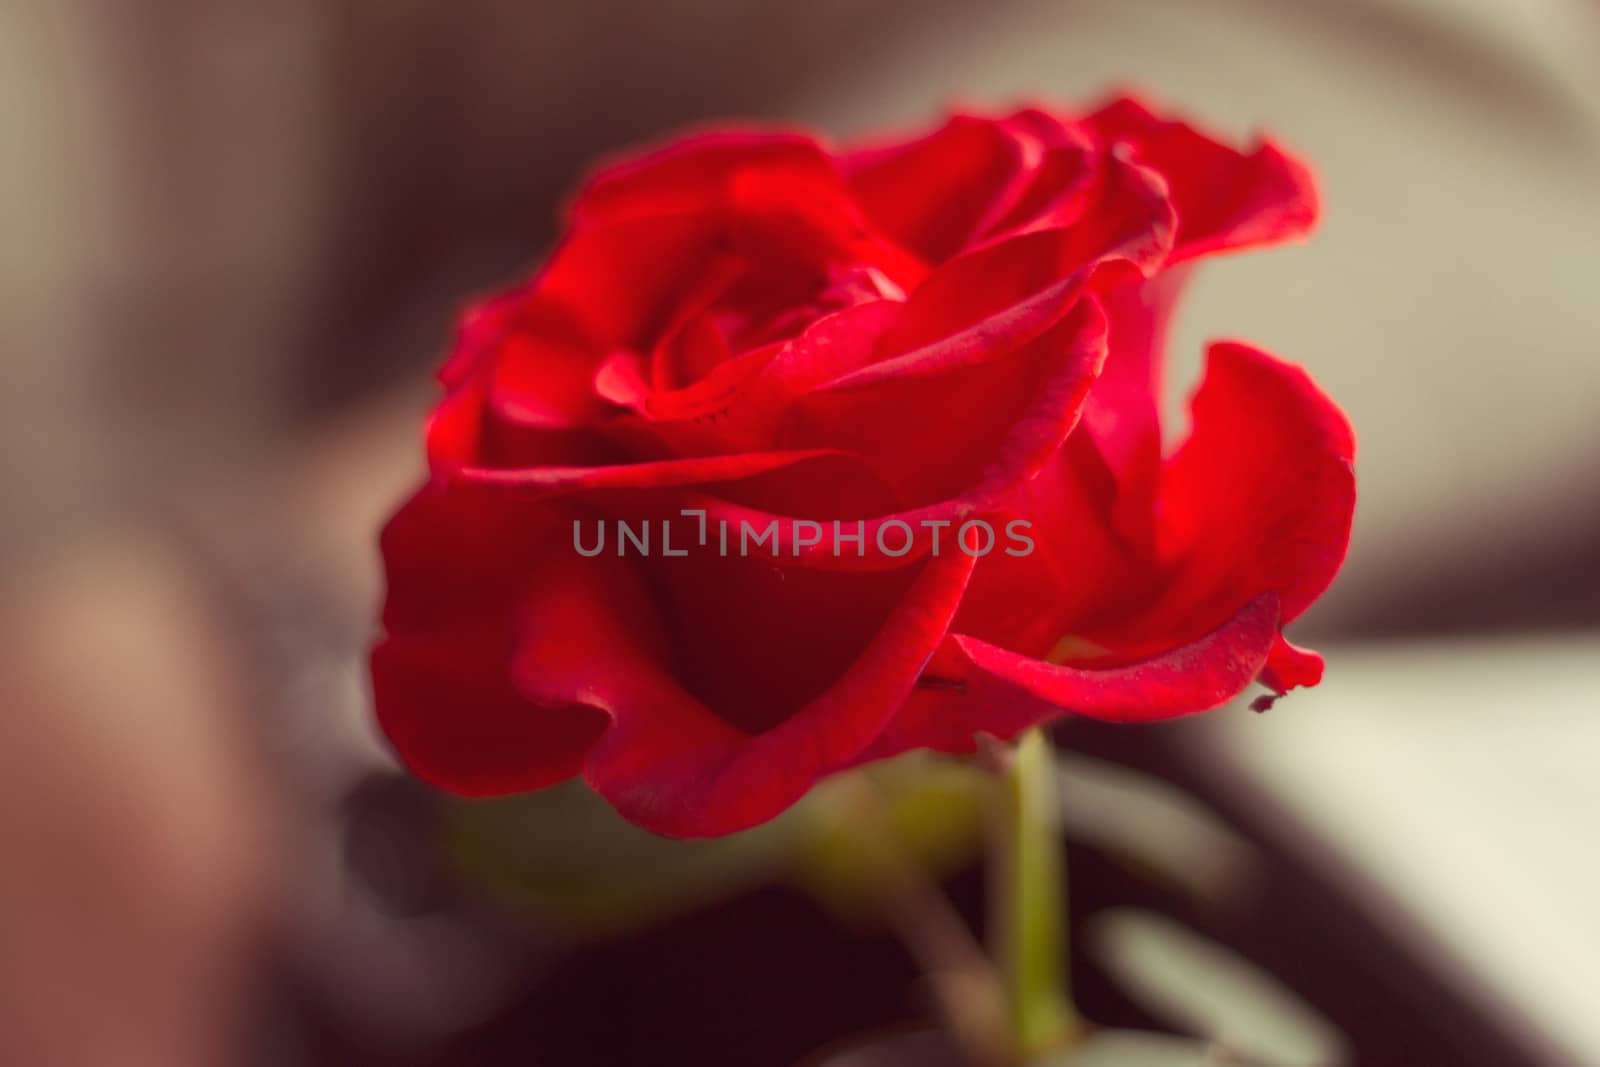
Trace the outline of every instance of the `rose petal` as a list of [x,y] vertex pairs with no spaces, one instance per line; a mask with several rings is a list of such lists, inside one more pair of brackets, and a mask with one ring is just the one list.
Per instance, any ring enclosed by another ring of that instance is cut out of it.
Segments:
[[[683,506],[705,509],[712,525],[759,535],[771,527],[774,536],[749,550],[783,566],[851,570],[895,568],[932,551],[957,552],[957,529],[965,522],[993,518],[1012,506],[1011,492],[1038,474],[1069,435],[1103,355],[1103,317],[1090,299],[1020,352],[991,358],[996,366],[989,367],[981,350],[925,361],[900,376],[844,378],[850,388],[834,394],[832,387],[800,397],[794,408],[827,417],[792,428],[828,441],[874,477],[869,484],[888,487],[876,496],[895,500],[895,509],[866,513],[850,501],[872,499],[873,494],[835,495],[831,509],[813,493],[788,497],[763,491],[757,483],[690,497]],[[821,520],[811,544],[796,537],[795,517]],[[962,403],[975,387],[991,402],[981,407]],[[882,462],[889,455],[901,455],[903,466],[891,469]],[[917,479],[945,478],[948,485],[923,484]],[[973,387],[962,377],[972,373],[981,380]],[[859,479],[845,478],[836,488],[854,485]],[[938,415],[938,426],[917,420]],[[922,493],[920,506],[908,493]]]
[[[1048,307],[1051,293],[1085,285],[1103,268],[1114,267],[1113,274],[1153,274],[1167,258],[1174,231],[1174,217],[1163,180],[1152,171],[1119,157],[1105,159],[1096,209],[1078,225],[1021,234],[979,246],[946,262],[910,293],[903,316],[882,342],[881,357],[888,358],[930,346],[1044,300]],[[1057,304],[1058,313],[1068,305]]]
[[1025,108],[1001,120],[1012,135],[1031,145],[1032,168],[1017,197],[987,220],[980,230],[980,241],[1004,234],[1027,232],[1037,229],[1068,226],[1081,221],[1100,176],[1095,160],[1099,149],[1095,138],[1079,124],[1064,122],[1042,108]]
[[1029,147],[1002,124],[972,115],[955,115],[940,129],[920,140],[859,148],[843,156],[841,164],[848,175],[850,190],[873,225],[928,262],[938,264],[967,245],[986,219],[1013,202],[1032,175]]
[[1319,684],[1323,676],[1325,664],[1324,658],[1315,652],[1295,646],[1280,635],[1274,644],[1260,678],[1261,682],[1280,695],[1295,687],[1311,687]]
[[461,382],[447,386],[446,393],[426,419],[424,434],[430,468],[437,472],[445,472],[460,466],[483,463],[485,454],[484,439],[484,413],[488,395],[491,373],[489,368],[473,368]]
[[1164,351],[1171,315],[1188,274],[1186,266],[1164,271],[1144,283],[1109,288],[1101,298],[1109,319],[1108,353],[1104,369],[1085,407],[1082,427],[1069,446],[1080,453],[1079,461],[1085,465],[1098,462],[1110,476],[1110,491],[1102,501],[1105,522],[1130,544],[1148,550],[1154,536],[1155,502],[1162,460],[1161,398],[1164,394]]
[[719,221],[704,212],[687,212],[607,219],[572,229],[554,249],[533,284],[529,299],[545,319],[559,317],[599,356],[618,349],[649,350],[671,314],[698,282],[701,267],[718,253]]
[[1168,182],[1178,217],[1178,230],[1171,260],[1174,264],[1208,254],[1238,250],[1302,237],[1314,226],[1320,205],[1310,169],[1269,141],[1262,140],[1246,153],[1238,151],[1184,123],[1160,119],[1134,99],[1120,97],[1085,118],[1085,123],[1111,142],[1127,144],[1138,161],[1156,169]]
[[742,172],[758,172],[764,177],[810,188],[844,193],[843,179],[824,146],[814,136],[799,130],[751,130],[727,129],[689,135],[660,146],[601,163],[579,189],[567,212],[575,225],[622,218],[703,211],[724,201],[734,177]]
[[[1354,506],[1354,439],[1347,418],[1301,369],[1241,343],[1217,343],[1209,349],[1206,375],[1194,399],[1192,436],[1164,466],[1159,506],[1158,555],[1149,592],[1117,618],[1084,627],[1085,635],[1123,655],[1142,655],[1164,643],[1185,640],[1227,618],[1241,604],[1270,590],[1278,596],[1283,624],[1293,620],[1326,589],[1347,553]],[[1320,676],[1320,658],[1284,643],[1273,651],[1272,666],[1275,688],[1314,683]]]
[[917,746],[957,753],[973,752],[978,732],[1009,739],[1032,725],[1068,714],[1119,722],[1149,722],[1215,708],[1244,690],[1258,674],[1278,633],[1278,604],[1270,592],[1249,603],[1217,629],[1192,642],[1129,664],[1101,669],[1063,666],[1024,656],[955,632],[940,646],[913,695],[865,758],[882,758]]
[[656,832],[683,838],[731,833],[771,818],[796,801],[821,777],[849,763],[870,743],[905,696],[945,632],[971,571],[971,560],[956,557],[924,562],[913,582],[862,653],[827,690],[772,729],[750,736],[691,696],[664,670],[656,632],[625,607],[639,598],[628,573],[614,561],[598,560],[539,610],[540,621],[527,628],[513,674],[518,689],[542,703],[580,702],[607,712],[613,724],[588,753],[585,779],[629,820]]
[[543,560],[555,559],[558,523],[548,510],[451,490],[437,481],[424,486],[387,524],[381,537],[388,587],[382,619],[388,635],[372,652],[371,663],[377,719],[401,758],[423,779],[455,792],[476,795],[532,789],[575,775],[588,748],[608,722],[591,708],[533,705],[511,688],[504,669],[519,604]]
[[[900,303],[889,300],[872,300],[817,318],[795,338],[746,353],[719,365],[701,380],[683,389],[648,391],[635,376],[624,383],[606,382],[613,395],[626,396],[631,413],[608,420],[606,433],[636,455],[699,456],[775,448],[781,415],[797,396],[871,361],[878,339],[898,315]],[[626,365],[619,357],[602,367],[599,376],[618,377],[613,367]]]
[[503,663],[483,658],[468,649],[446,643],[433,644],[407,639],[392,639],[378,644],[371,656],[373,695],[379,724],[402,761],[421,779],[458,795],[487,796],[534,790],[571,778],[581,770],[584,757],[610,722],[604,714],[584,706],[542,707],[529,702],[511,687]]
[[1192,402],[1193,429],[1189,438],[1168,463],[1162,479],[1160,540],[1162,557],[1183,569],[1178,584],[1163,596],[1168,611],[1187,612],[1184,601],[1240,602],[1265,590],[1277,591],[1285,623],[1296,618],[1326,589],[1346,556],[1354,508],[1354,436],[1345,414],[1320,390],[1304,370],[1244,344],[1228,342],[1209,347],[1206,374]]
[[[568,212],[575,227],[666,215],[787,217],[842,251],[844,263],[874,263],[904,286],[914,283],[925,270],[918,262],[868,227],[834,159],[815,137],[802,131],[730,130],[691,135],[659,148],[603,165],[580,190]],[[737,241],[748,235],[748,226],[730,226],[725,232]]]
[[1080,301],[1063,311],[1056,302],[1076,299],[1071,285],[1052,288],[1039,298],[935,345],[869,366],[797,398],[786,413],[778,442],[787,449],[830,448],[857,454],[913,507],[935,505],[958,498],[988,498],[1035,474],[1068,436],[1104,357],[1104,319],[1093,300]]
[[773,729],[826,691],[863,652],[905,596],[918,571],[915,561],[859,573],[806,566],[775,567],[763,557],[740,555],[731,543],[725,554],[708,545],[680,558],[653,558],[643,565],[671,642],[673,677],[691,694],[721,718],[751,735]]
[[1007,515],[1027,521],[1016,531],[1028,544],[1008,534],[1006,550],[986,557],[976,571],[955,626],[957,631],[1029,656],[1043,657],[1086,619],[1144,595],[1151,553],[1121,537],[1110,521],[1116,487],[1092,448],[1079,447],[1085,429],[1081,424],[1036,476],[1019,484],[1001,499]]
[[702,485],[746,479],[786,466],[834,455],[838,450],[810,449],[724,455],[594,467],[545,467],[506,469],[466,467],[450,472],[450,484],[468,487],[496,488],[506,496],[529,501],[546,499],[563,494],[586,491],[654,489]]

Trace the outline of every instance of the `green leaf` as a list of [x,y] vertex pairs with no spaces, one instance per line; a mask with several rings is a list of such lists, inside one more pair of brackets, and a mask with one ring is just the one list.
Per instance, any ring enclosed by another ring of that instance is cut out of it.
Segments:
[[803,838],[792,873],[796,881],[843,918],[854,920],[878,914],[875,880],[863,874],[875,865],[862,852],[883,847],[881,821],[865,831],[858,814],[862,787],[873,790],[872,802],[895,837],[893,845],[937,880],[953,873],[971,859],[981,843],[983,832],[983,794],[987,776],[970,764],[924,752],[917,752],[844,773],[825,781],[794,810],[795,823]]
[[1073,841],[1085,843],[1119,860],[1149,880],[1161,882],[1213,907],[1246,906],[1259,881],[1261,858],[1254,847],[1193,796],[1167,782],[1127,767],[1062,750],[1058,753],[1062,830]]
[[452,801],[446,821],[445,840],[463,875],[536,921],[552,922],[591,935],[614,933],[650,924],[738,892],[781,874],[795,848],[797,824],[792,814],[743,833],[710,840],[681,841],[657,836],[628,823],[582,783],[575,781],[536,793],[490,800]]
[[1348,1061],[1346,1042],[1335,1026],[1276,979],[1231,950],[1163,916],[1133,909],[1115,909],[1099,913],[1087,924],[1086,943],[1089,950],[1137,1003],[1166,1025],[1221,1046],[1237,1058],[1232,1061],[1283,1067],[1331,1067]]
[[904,853],[940,877],[969,860],[981,835],[980,791],[984,775],[962,762],[919,753],[833,776],[780,818],[745,832],[715,839],[686,841],[660,837],[626,822],[579,780],[526,795],[488,800],[452,800],[447,809],[444,839],[463,876],[536,922],[552,923],[593,937],[651,925],[773,880],[792,878],[844,914],[875,914],[874,886],[859,850],[882,845],[875,837],[856,832],[852,798],[860,785],[869,780]]

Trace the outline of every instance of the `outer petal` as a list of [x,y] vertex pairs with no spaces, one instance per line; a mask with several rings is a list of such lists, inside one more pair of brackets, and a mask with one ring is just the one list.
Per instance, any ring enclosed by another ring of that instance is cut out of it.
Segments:
[[757,172],[790,188],[829,189],[836,195],[844,193],[843,182],[828,152],[815,136],[800,130],[721,129],[680,137],[669,143],[601,163],[579,189],[567,211],[572,222],[582,224],[627,217],[700,211],[717,205],[739,174]]
[[[1086,463],[1092,450],[1111,476],[1115,497],[1105,502],[1108,523],[1130,544],[1147,550],[1154,533],[1152,519],[1161,461],[1160,399],[1163,389],[1162,358],[1169,317],[1186,272],[1172,269],[1200,256],[1303,236],[1315,221],[1318,200],[1308,169],[1267,142],[1244,154],[1182,123],[1163,120],[1126,97],[1110,103],[1085,119],[1081,126],[1111,144],[1113,155],[1124,154],[1160,174],[1177,215],[1177,233],[1163,273],[1141,286],[1120,286],[1106,294],[1105,306],[1111,321],[1110,352],[1105,370],[1084,413],[1083,429],[1071,446]],[[1090,208],[1091,218],[1110,209],[1098,202]]]
[[753,736],[735,728],[685,691],[661,666],[660,636],[633,614],[616,610],[636,600],[626,571],[610,566],[602,579],[591,568],[540,611],[541,622],[527,629],[513,672],[518,689],[542,703],[580,702],[610,714],[612,725],[591,750],[586,762],[585,779],[626,817],[647,829],[674,836],[716,836],[767,821],[800,798],[820,777],[848,765],[876,738],[945,634],[971,570],[971,561],[960,556],[927,562],[861,655],[823,692],[777,726]]
[[[849,763],[876,735],[904,698],[946,632],[974,563],[962,555],[912,564],[892,578],[832,576],[832,582],[856,582],[851,619],[837,619],[838,592],[820,597],[808,621],[804,603],[781,583],[764,592],[741,579],[722,595],[710,584],[728,565],[770,571],[756,560],[572,558],[562,517],[544,504],[527,504],[502,491],[433,485],[404,508],[384,534],[391,586],[384,619],[390,635],[372,655],[379,719],[401,757],[424,779],[457,793],[479,795],[536,789],[583,769],[591,784],[633,821],[659,832],[683,836],[719,835],[769,819],[804,794],[817,778]],[[703,654],[738,655],[739,618],[760,626],[745,600],[797,632],[788,643],[767,640],[766,654],[798,661],[794,672],[762,667],[765,686],[741,695],[752,707],[712,706],[684,681],[723,682],[731,673],[685,646],[673,627],[694,600],[664,572],[679,565],[707,608],[723,610],[727,643],[707,642],[708,626],[694,628]],[[858,650],[818,679],[814,656],[831,660],[814,629],[863,633]],[[733,723],[765,721],[799,697],[771,728],[746,730]],[[874,590],[899,590],[885,601]]]
[[1193,401],[1193,432],[1166,466],[1161,495],[1161,552],[1182,569],[1179,584],[1165,595],[1169,604],[1189,597],[1240,602],[1266,589],[1278,593],[1284,622],[1293,621],[1328,587],[1347,554],[1355,500],[1354,473],[1355,439],[1345,414],[1320,390],[1304,370],[1242,343],[1216,343],[1209,348],[1206,375]]
[[944,642],[915,693],[867,756],[878,759],[916,746],[951,752],[971,752],[978,732],[1006,739],[1037,723],[1069,713],[1118,722],[1142,722],[1169,718],[1218,706],[1242,691],[1259,672],[1277,635],[1278,609],[1275,596],[1269,593],[1255,599],[1217,629],[1192,642],[1128,664],[1100,669],[1069,667],[1023,656],[972,638],[954,633]]
[[393,638],[376,646],[371,657],[373,696],[379,724],[401,758],[421,779],[460,795],[485,796],[538,789],[570,778],[580,771],[587,752],[610,722],[603,713],[583,706],[543,707],[530,703],[509,684],[504,663],[455,645]]
[[446,386],[446,392],[426,420],[425,435],[427,454],[430,468],[435,471],[446,471],[462,465],[480,463],[485,452],[485,428],[484,415],[491,373],[489,367],[472,367],[460,383]]
[[400,510],[383,530],[388,589],[383,619],[388,635],[371,653],[373,695],[379,724],[402,759],[423,779],[460,794],[481,795],[538,788],[572,776],[608,720],[584,706],[535,706],[510,686],[505,666],[519,605],[542,560],[551,558],[556,519],[549,511],[428,484]]
[[1117,497],[1110,519],[1123,538],[1148,546],[1161,453],[1159,406],[1163,389],[1162,358],[1168,320],[1186,272],[1172,269],[1201,256],[1298,238],[1315,224],[1319,200],[1308,168],[1267,141],[1243,153],[1183,123],[1161,119],[1130,98],[1113,101],[1084,119],[1084,125],[1163,176],[1177,215],[1177,233],[1166,272],[1142,287],[1124,287],[1107,296],[1106,307],[1112,323],[1111,354],[1102,378],[1084,416],[1084,432],[1074,448],[1094,448],[1116,481]]
[[[953,637],[930,667],[924,682],[882,744],[918,744],[965,752],[975,729],[1003,736],[1060,711],[1118,720],[1157,719],[1216,706],[1237,693],[1255,676],[1277,692],[1321,680],[1322,658],[1288,643],[1278,631],[1325,590],[1346,552],[1354,504],[1353,437],[1344,417],[1301,370],[1241,344],[1218,344],[1210,350],[1208,373],[1194,401],[1194,433],[1164,471],[1157,567],[1152,591],[1103,604],[1100,624],[1084,616],[1057,634],[1082,633],[1087,646],[1100,646],[1106,666],[1057,666],[967,637]],[[995,686],[996,678],[1033,696],[1033,704]]]
[[748,479],[782,467],[818,459],[834,454],[831,450],[814,449],[740,454],[591,467],[542,467],[521,469],[463,468],[452,473],[452,484],[499,489],[508,496],[528,501],[542,500],[565,494],[601,490],[645,490],[710,484]]
[[1082,431],[1070,444],[1080,465],[1100,464],[1109,476],[1108,492],[1100,502],[1105,522],[1130,544],[1147,551],[1154,536],[1155,500],[1161,466],[1162,435],[1159,404],[1164,392],[1163,357],[1169,322],[1189,269],[1166,270],[1143,284],[1122,286],[1106,293],[1102,301],[1109,318],[1110,341],[1106,365],[1084,410]]
[[1207,254],[1235,250],[1302,237],[1314,226],[1320,204],[1309,168],[1265,139],[1247,152],[1239,152],[1183,123],[1160,119],[1135,100],[1120,97],[1087,117],[1084,122],[1108,140],[1127,144],[1138,161],[1157,169],[1167,180],[1178,216],[1178,234],[1172,257],[1173,264]]
[[1027,146],[1031,166],[1027,182],[1014,199],[1003,205],[986,222],[982,230],[983,238],[1044,228],[1068,226],[1080,221],[1103,175],[1095,162],[1101,153],[1093,135],[1079,124],[1065,122],[1041,108],[1025,108],[1001,120],[1007,129]]
[[550,540],[554,516],[547,508],[494,498],[485,493],[450,488],[442,479],[426,484],[390,518],[379,538],[388,582],[382,620],[389,637],[432,641],[444,637],[468,646],[502,646],[518,591],[532,579],[536,548]]
[[969,245],[985,221],[1016,200],[1030,180],[1038,154],[1000,122],[969,115],[955,115],[939,130],[919,140],[866,147],[847,154],[843,160],[851,190],[873,225],[930,263],[939,263]]
[[623,220],[726,211],[744,214],[790,216],[842,248],[854,251],[854,262],[876,262],[905,285],[917,280],[923,267],[891,244],[870,234],[856,201],[850,194],[836,160],[816,136],[800,130],[715,130],[687,136],[656,148],[602,165],[581,188],[569,209],[571,225],[579,229]]
[[[1219,343],[1210,348],[1206,375],[1193,401],[1193,431],[1188,441],[1167,463],[1162,479],[1158,543],[1160,577],[1142,607],[1085,629],[1090,638],[1130,656],[1202,632],[1264,592],[1277,594],[1283,624],[1293,620],[1326,589],[1346,555],[1354,510],[1354,438],[1347,419],[1301,369],[1241,343]],[[1320,676],[1320,658],[1284,643],[1274,646],[1268,683],[1276,687],[1314,683]]]
[[1261,682],[1280,695],[1292,688],[1314,686],[1320,683],[1325,665],[1323,658],[1315,652],[1297,647],[1280,635],[1274,644],[1261,676]]
[[999,552],[985,558],[978,569],[955,625],[956,631],[1028,656],[1044,657],[1085,618],[1144,595],[1150,564],[1151,553],[1122,539],[1109,521],[1116,489],[1093,447],[1082,447],[1086,427],[1081,424],[1035,477],[1019,484],[1000,501],[1007,515],[1027,519],[1025,534],[1034,547],[1020,555]]
[[[694,289],[702,266],[718,254],[718,226],[704,210],[610,218],[572,229],[550,255],[531,287],[526,303],[537,309],[541,322],[557,317],[569,325],[567,332],[585,341],[597,358],[618,348],[648,349],[680,300]],[[533,372],[537,369],[537,352],[529,351]]]

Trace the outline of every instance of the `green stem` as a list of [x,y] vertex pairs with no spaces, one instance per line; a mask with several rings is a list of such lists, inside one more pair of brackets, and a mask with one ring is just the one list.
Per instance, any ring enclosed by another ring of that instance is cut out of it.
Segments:
[[1066,970],[1064,861],[1057,826],[1057,795],[1053,754],[1049,739],[1036,727],[1020,737],[1009,766],[999,780],[994,815],[989,889],[991,949],[997,959],[1005,986],[1015,1047],[1021,1059],[1071,1044],[1081,1027],[1072,1005]]
[[847,809],[855,821],[837,831],[860,836],[864,870],[873,881],[886,919],[920,967],[932,988],[951,1035],[975,1067],[1004,1067],[1011,1043],[1005,1016],[1005,997],[991,960],[958,912],[921,865],[906,853],[888,803],[870,780],[860,776],[854,801]]

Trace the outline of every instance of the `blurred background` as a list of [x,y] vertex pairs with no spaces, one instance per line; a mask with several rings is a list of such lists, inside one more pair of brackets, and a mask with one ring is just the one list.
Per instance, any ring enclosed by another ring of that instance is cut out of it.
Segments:
[[[771,881],[770,849],[709,889],[691,879],[685,907],[628,898],[599,918],[529,894],[595,877],[657,886],[677,860],[625,835],[611,852],[582,799],[509,821],[504,811],[462,813],[397,777],[368,724],[362,660],[381,592],[374,531],[423,470],[418,430],[457,309],[537,261],[561,195],[591,156],[685,122],[735,114],[805,121],[839,136],[929,123],[951,104],[1082,103],[1131,85],[1237,139],[1266,128],[1314,162],[1324,184],[1325,224],[1311,244],[1207,264],[1189,290],[1173,340],[1175,420],[1208,337],[1243,337],[1307,366],[1358,427],[1361,500],[1349,566],[1295,635],[1329,655],[1328,682],[1260,718],[1240,709],[1150,730],[1064,729],[1076,916],[1108,955],[1073,962],[1091,1017],[1184,1027],[1184,1010],[1111,991],[1145,930],[1109,904],[1181,919],[1276,978],[1319,1016],[1287,1060],[1506,1065],[1600,1063],[1600,1025],[1580,991],[1600,988],[1600,856],[1600,487],[1600,9],[1587,0],[1040,0],[742,3],[735,0],[475,0],[12,0],[0,6],[0,936],[0,1063],[19,1065],[793,1063],[850,1033],[927,1017],[909,965],[887,934]],[[434,863],[440,840],[461,855],[497,832],[531,845],[515,893]],[[959,854],[940,869],[963,908],[980,890]],[[1178,856],[1176,881],[1146,875]]]

